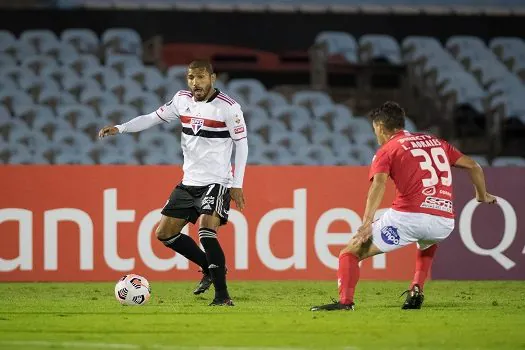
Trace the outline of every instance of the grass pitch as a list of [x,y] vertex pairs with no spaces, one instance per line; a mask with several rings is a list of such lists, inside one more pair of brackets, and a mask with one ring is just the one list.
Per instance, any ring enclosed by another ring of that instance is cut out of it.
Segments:
[[182,282],[158,282],[152,281],[152,298],[147,305],[140,307],[123,307],[113,298],[114,283],[0,283],[0,349],[27,350],[50,349],[152,349],[163,350],[192,349],[413,349],[525,349],[525,282],[429,282],[425,288],[426,298],[423,309],[406,311],[399,309],[404,299],[397,296],[408,287],[406,283],[390,282],[360,282],[356,297],[357,311],[311,312],[307,309],[312,305],[328,303],[337,294],[335,282],[230,282],[230,290],[236,306],[232,308],[206,306],[214,296],[210,292],[197,297],[192,294],[194,283]]

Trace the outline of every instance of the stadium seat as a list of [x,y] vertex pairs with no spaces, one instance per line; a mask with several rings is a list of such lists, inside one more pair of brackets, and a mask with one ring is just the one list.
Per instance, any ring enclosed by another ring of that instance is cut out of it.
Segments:
[[161,73],[157,67],[151,67],[134,66],[125,70],[124,74],[126,79],[132,79],[138,83],[143,89],[149,91],[159,93],[159,88],[160,89],[164,86],[165,82],[164,76]]
[[98,49],[99,45],[99,40],[96,34],[91,29],[83,28],[77,29],[68,29],[64,30],[61,34],[61,42],[71,44],[80,53],[87,54],[96,53]]
[[301,106],[289,105],[279,106],[272,108],[271,113],[271,123],[276,120],[282,122],[286,126],[287,130],[292,131],[304,131],[310,127],[311,123],[309,112],[305,107]]
[[154,91],[158,93],[158,96],[165,98],[162,100],[166,101],[170,101],[179,90],[187,90],[187,88],[184,84],[177,80],[172,80],[166,79],[161,87],[159,87],[158,91]]
[[17,63],[14,57],[8,54],[4,53],[0,53],[0,70],[2,67],[15,66],[17,65]]
[[92,89],[83,90],[80,96],[80,103],[88,105],[96,110],[100,115],[102,106],[115,105],[119,104],[118,99],[111,93],[103,91]]
[[187,70],[187,66],[183,65],[173,65],[168,68],[166,75],[166,77],[168,81],[173,80],[177,80],[182,83],[184,84],[186,82]]
[[315,145],[324,144],[328,143],[332,136],[330,130],[326,125],[326,124],[321,121],[313,121],[310,125],[309,129],[305,131],[305,136]]
[[93,66],[86,69],[83,73],[83,77],[96,80],[101,86],[107,89],[111,82],[117,81],[121,79],[118,72],[112,68],[107,67],[103,66]]
[[64,150],[67,150],[68,153],[74,152],[79,154],[84,152],[86,150],[91,148],[92,144],[92,140],[87,135],[83,134],[71,129],[72,130],[62,130],[59,132],[54,133],[52,140],[55,145]]
[[432,52],[439,52],[444,51],[443,47],[437,39],[432,37],[424,36],[409,36],[404,38],[402,42],[402,54],[404,61],[409,62],[413,62],[425,54],[428,54]]
[[142,61],[136,56],[129,54],[113,54],[106,57],[105,66],[115,69],[121,77],[124,77],[124,72],[131,69],[135,67],[142,67],[143,65]]
[[66,121],[56,118],[50,119],[52,118],[35,118],[33,125],[33,129],[41,132],[46,135],[49,140],[52,140],[56,134],[72,130],[71,127]]
[[83,76],[85,71],[101,65],[97,57],[93,55],[85,54],[86,55],[81,55],[74,57],[68,57],[63,61],[63,65],[67,66],[73,69],[78,75]]
[[284,165],[291,164],[294,157],[290,154],[288,150],[278,145],[266,144],[254,151],[253,164],[268,165]]
[[36,75],[40,75],[43,69],[47,67],[56,67],[57,63],[52,57],[46,56],[30,56],[21,61],[21,68],[25,70],[30,70]]
[[101,85],[95,80],[93,79],[81,77],[74,75],[69,75],[64,77],[62,84],[64,90],[79,99],[81,95],[85,92],[90,91],[100,92],[102,89]]
[[301,149],[296,156],[295,163],[299,165],[333,165],[337,163],[337,159],[330,148],[328,146],[315,144],[309,147]]
[[18,61],[22,61],[25,58],[29,56],[35,55],[38,53],[37,52],[34,47],[24,42],[18,41],[14,43],[7,47],[3,48],[3,52],[9,54],[13,57]]
[[492,162],[492,166],[499,167],[515,167],[513,166],[520,167],[525,167],[525,159],[521,157],[512,157],[508,156],[510,157],[499,157],[495,158]]
[[292,105],[303,106],[309,109],[313,109],[315,107],[319,105],[329,105],[333,104],[331,99],[327,93],[318,91],[308,91],[304,90],[300,91],[294,93],[292,97]]
[[6,48],[10,47],[16,43],[17,41],[16,37],[10,31],[4,30],[0,30],[0,52],[1,52]]
[[72,69],[68,67],[58,66],[48,66],[41,71],[40,76],[45,79],[52,79],[56,82],[63,88],[64,86],[64,81],[69,77],[80,78],[77,72]]
[[365,34],[359,38],[360,56],[361,61],[366,62],[373,60],[378,60],[385,59],[392,64],[402,64],[401,53],[399,45],[392,36],[384,35]]
[[82,153],[61,153],[55,156],[55,164],[59,164],[80,165],[91,165],[95,164],[94,160],[87,154],[80,152]]
[[98,132],[102,127],[107,126],[112,124],[106,118],[102,118],[97,110],[93,110],[93,113],[98,117],[94,118],[89,117],[87,118],[77,118],[76,121],[75,129],[82,132],[87,135],[93,140],[98,138]]
[[525,100],[522,94],[518,92],[510,92],[512,93],[499,95],[493,98],[490,102],[490,109],[495,110],[499,109],[501,111],[504,118],[508,118],[513,117],[520,118],[525,115]]
[[20,80],[20,90],[27,92],[29,96],[31,96],[32,100],[36,102],[43,91],[47,91],[60,92],[60,86],[53,80],[46,79],[40,78],[28,78],[24,77],[24,78]]
[[256,128],[254,132],[259,135],[264,139],[266,144],[272,144],[271,140],[275,141],[280,139],[284,135],[289,134],[289,130],[286,128],[285,124],[281,122],[276,120],[272,120],[261,125],[262,126],[256,125],[255,128]]
[[14,106],[14,114],[18,120],[22,120],[30,127],[34,125],[37,120],[54,120],[55,118],[53,111],[48,107],[38,105],[24,104]]
[[130,120],[136,117],[140,114],[136,109],[131,106],[127,105],[110,105],[101,107],[101,115],[105,120],[109,121],[112,125],[121,124]]
[[137,159],[133,156],[124,155],[119,153],[110,153],[108,154],[102,154],[100,157],[100,164],[126,165],[138,165],[139,163]]
[[91,108],[78,104],[73,105],[62,105],[57,108],[57,118],[64,120],[71,124],[72,127],[75,128],[79,125],[81,120],[86,122],[92,120],[98,120],[97,116]]
[[312,112],[315,118],[316,119],[323,122],[328,126],[330,130],[335,131],[341,131],[349,126],[353,118],[351,110],[345,106],[340,104],[330,104],[326,105],[320,105],[313,107]]
[[49,106],[55,111],[57,110],[58,106],[78,105],[77,99],[71,94],[67,92],[63,91],[59,92],[60,91],[51,91],[45,90],[40,93],[37,101],[39,104]]
[[233,79],[228,82],[227,88],[228,94],[231,94],[235,96],[241,96],[244,100],[250,104],[257,99],[257,97],[265,93],[266,89],[264,85],[258,80],[254,79]]
[[5,142],[10,142],[10,138],[11,134],[17,132],[21,132],[30,133],[31,129],[27,125],[26,123],[21,120],[14,118],[11,119],[0,119],[0,135],[1,139]]
[[12,116],[8,109],[3,105],[0,104],[0,120],[5,121],[7,121],[12,118]]
[[23,105],[32,104],[33,102],[32,98],[29,95],[22,91],[16,90],[0,90],[0,104],[3,104],[13,115],[14,106],[19,105]]
[[249,105],[243,108],[243,113],[246,124],[250,134],[257,133],[263,129],[268,127],[268,125],[270,122],[270,117],[266,110],[258,106],[253,105]]
[[52,58],[56,61],[61,63],[70,61],[80,55],[75,48],[75,47],[69,44],[60,42],[51,42],[43,45],[41,50],[41,54]]
[[446,48],[456,57],[461,51],[469,51],[473,50],[475,51],[484,50],[486,47],[482,40],[480,38],[473,36],[467,36],[455,35],[448,38],[445,44]]
[[0,78],[0,91],[5,90],[3,91],[12,90],[18,90],[18,87],[14,80],[12,78],[5,76],[4,76]]
[[27,71],[23,69],[19,66],[8,66],[4,67],[0,67],[0,80],[2,80],[6,77],[10,78],[11,79],[16,83],[19,85],[21,79],[26,78],[24,79],[31,78],[36,78],[36,75],[30,71]]
[[40,164],[49,164],[49,162],[44,157],[37,155],[32,154],[28,152],[22,152],[14,154],[10,157],[9,162],[11,164],[27,165]]
[[252,104],[257,105],[264,108],[268,110],[270,110],[275,107],[280,106],[286,105],[288,104],[286,100],[283,95],[277,92],[272,91],[268,91],[266,94],[258,96],[256,98],[252,103]]
[[140,57],[142,56],[142,41],[139,34],[135,30],[128,28],[109,28],[102,34],[101,41],[107,55],[116,53],[118,54],[122,53],[131,54]]
[[36,51],[36,52],[41,53],[42,46],[48,45],[51,43],[58,43],[59,41],[56,35],[52,31],[45,29],[37,29],[35,30],[27,30],[21,33],[19,40],[22,42],[32,46]]
[[137,91],[130,91],[124,95],[124,103],[129,104],[137,109],[140,113],[144,114],[148,114],[153,112],[157,110],[160,106],[164,104],[158,97],[157,95],[151,92]]
[[357,43],[354,37],[346,32],[328,31],[324,31],[319,33],[318,33],[315,39],[315,43],[324,44],[326,45],[328,56],[334,56],[338,55],[342,56],[345,60],[351,63],[358,63],[358,48]]
[[296,154],[301,149],[306,147],[310,147],[311,144],[307,138],[303,133],[297,132],[276,132],[270,134],[270,144],[275,144],[288,150],[292,154]]
[[155,131],[156,132],[144,132],[139,134],[138,141],[141,146],[149,149],[155,152],[159,152],[167,154],[172,153],[176,149],[180,149],[180,139],[171,133]]
[[118,98],[120,102],[123,102],[124,96],[128,95],[136,95],[142,93],[142,89],[140,85],[135,80],[131,79],[116,79],[111,81],[107,82],[106,89],[114,94]]
[[183,156],[177,153],[173,153],[169,154],[161,152],[150,152],[142,157],[143,164],[148,165],[175,165],[183,163]]
[[[136,150],[142,146],[138,144],[135,137],[143,133],[148,133],[153,131],[149,130],[135,135],[129,134],[122,134],[117,137],[112,137],[100,139],[94,139],[94,148],[100,147],[107,148],[112,152],[117,152],[128,156],[136,154]],[[93,130],[95,134],[97,130]]]
[[23,147],[33,153],[39,149],[46,147],[49,143],[48,139],[45,135],[38,131],[34,130],[29,131],[23,128],[19,128],[13,130],[10,135],[9,145],[14,146],[19,146]]

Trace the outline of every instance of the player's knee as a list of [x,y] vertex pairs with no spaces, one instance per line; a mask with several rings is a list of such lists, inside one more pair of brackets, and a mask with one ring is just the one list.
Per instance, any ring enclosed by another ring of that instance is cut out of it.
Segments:
[[155,232],[157,239],[161,240],[165,240],[173,236],[173,233],[168,230],[163,226],[158,226]]
[[345,247],[340,251],[339,256],[341,256],[348,253],[352,254],[358,257],[360,257],[360,253],[359,255],[360,249],[360,245],[359,245],[354,241],[350,241],[346,247]]
[[206,228],[211,229],[217,231],[220,225],[220,218],[215,214],[213,215],[202,215],[200,225],[201,228]]

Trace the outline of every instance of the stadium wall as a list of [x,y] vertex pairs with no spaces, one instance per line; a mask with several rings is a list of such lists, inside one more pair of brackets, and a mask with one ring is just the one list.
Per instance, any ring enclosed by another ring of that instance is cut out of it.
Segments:
[[[48,29],[58,33],[69,28],[91,28],[100,35],[105,30],[111,27],[126,27],[133,28],[139,32],[144,40],[162,34],[165,43],[176,42],[205,43],[247,47],[276,52],[299,50],[304,50],[310,47],[318,33],[325,30],[347,31],[357,37],[369,33],[388,34],[399,40],[411,35],[425,35],[437,37],[443,41],[454,35],[473,35],[486,40],[498,36],[516,36],[525,38],[524,16],[506,15],[497,16],[475,15],[471,16],[451,15],[427,15],[416,13],[410,15],[366,14],[361,12],[336,14],[291,12],[286,13],[246,12],[177,11],[173,10],[154,11],[138,10],[119,11],[115,10],[6,10],[0,11],[0,18],[3,28],[18,34],[27,29]],[[255,28],[255,30],[244,30],[244,28]]]
[[[184,280],[197,278],[197,268],[167,249],[154,238],[153,232],[160,217],[160,210],[181,175],[180,167],[162,166],[3,166],[0,175],[2,189],[0,199],[0,281],[97,281],[114,280],[128,272],[143,274],[154,280]],[[228,258],[229,279],[250,280],[332,280],[335,275],[338,251],[361,222],[368,185],[366,167],[252,167],[247,170],[245,190],[247,209],[242,214],[232,207],[229,224],[219,231]],[[500,197],[500,206],[477,206],[467,176],[462,173],[455,174],[457,229],[442,246],[434,263],[433,277],[441,279],[525,279],[525,180],[525,169],[487,168],[488,187]],[[378,257],[362,263],[362,278],[367,279],[396,280],[409,279],[413,272],[414,246]],[[381,208],[387,209],[394,195],[391,183]],[[192,227],[187,233],[197,238],[197,231]]]

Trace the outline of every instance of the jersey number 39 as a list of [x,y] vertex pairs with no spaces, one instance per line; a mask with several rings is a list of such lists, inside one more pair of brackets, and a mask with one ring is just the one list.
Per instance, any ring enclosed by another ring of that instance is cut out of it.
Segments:
[[[422,157],[425,159],[419,163],[421,169],[430,171],[430,178],[424,179],[422,181],[424,187],[429,187],[437,185],[440,180],[443,186],[451,186],[452,182],[451,169],[446,153],[442,147],[430,148],[430,153],[423,149],[412,149],[411,152],[414,157]],[[438,177],[438,170],[441,176]]]

